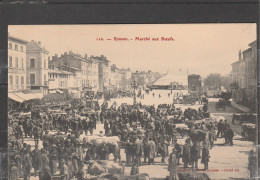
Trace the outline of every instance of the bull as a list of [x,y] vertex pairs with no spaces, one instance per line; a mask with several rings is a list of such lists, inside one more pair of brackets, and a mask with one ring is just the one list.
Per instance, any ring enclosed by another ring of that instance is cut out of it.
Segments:
[[195,130],[189,129],[188,132],[188,134],[190,138],[194,145],[195,144],[202,142],[206,140],[206,132],[202,130]]
[[[108,153],[110,154],[112,153],[114,157],[114,161],[121,160],[120,151],[120,147],[119,143],[120,141],[119,137],[115,136],[108,137],[104,136],[100,137],[101,136],[85,136],[87,142],[93,145],[97,151],[97,153],[96,151],[98,157],[99,157],[103,156],[100,154],[98,154],[102,152],[98,150],[100,150],[105,146],[109,147],[108,148]],[[82,138],[81,136],[80,138]],[[93,147],[92,145],[91,147]]]
[[117,163],[109,161],[103,161],[99,160],[97,161],[89,161],[88,170],[88,174],[93,175],[101,175],[105,173],[112,174],[124,175],[125,171],[125,167],[120,163]]

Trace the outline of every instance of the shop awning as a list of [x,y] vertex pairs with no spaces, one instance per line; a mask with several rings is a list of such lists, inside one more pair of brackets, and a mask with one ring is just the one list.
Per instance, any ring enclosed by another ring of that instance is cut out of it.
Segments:
[[29,94],[21,93],[14,93],[14,94],[22,99],[24,99],[26,101],[33,99],[40,99],[44,96],[43,95],[42,93],[27,93]]
[[24,102],[25,100],[21,98],[13,93],[8,93],[8,98],[9,98],[20,103]]

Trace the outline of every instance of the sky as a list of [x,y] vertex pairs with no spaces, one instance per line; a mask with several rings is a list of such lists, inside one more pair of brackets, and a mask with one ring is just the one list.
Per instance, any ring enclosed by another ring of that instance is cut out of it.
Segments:
[[[120,68],[129,68],[133,71],[137,70],[145,71],[150,70],[161,73],[174,72],[178,70],[185,71],[206,76],[211,73],[219,73],[225,75],[231,72],[231,64],[238,60],[238,53],[240,49],[244,50],[250,47],[247,45],[256,39],[256,24],[249,23],[223,24],[132,24],[88,25],[12,25],[7,28],[10,35],[29,41],[33,40],[38,41],[50,52],[50,56],[56,54],[60,55],[66,52],[72,51],[81,55],[96,56],[105,55],[112,64],[116,64]],[[134,39],[137,37],[150,37],[150,41],[139,41]],[[121,38],[127,38],[130,40],[124,41],[114,41],[114,37]],[[169,41],[161,41],[161,37],[173,38]],[[152,38],[159,38],[159,41],[152,41]],[[104,41],[96,40],[103,37]]]

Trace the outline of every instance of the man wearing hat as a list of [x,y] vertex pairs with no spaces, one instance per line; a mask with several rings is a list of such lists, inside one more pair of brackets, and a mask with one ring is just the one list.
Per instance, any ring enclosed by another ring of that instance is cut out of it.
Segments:
[[190,143],[190,139],[186,139],[185,144],[183,147],[183,154],[182,159],[184,163],[184,168],[187,168],[188,166],[189,161],[190,163],[190,146],[191,148]]
[[30,179],[31,162],[31,159],[29,153],[29,149],[26,149],[23,156],[23,166],[24,180],[26,180]]
[[181,156],[182,154],[182,150],[180,144],[179,144],[177,139],[175,139],[174,142],[174,147],[176,151],[176,154],[177,166],[179,165]]
[[49,159],[50,157],[50,164],[51,174],[55,174],[57,170],[57,164],[58,154],[57,149],[55,144],[53,144],[50,150]]
[[169,160],[168,171],[170,171],[170,175],[169,180],[176,180],[177,178],[177,169],[176,154],[176,149],[174,148],[173,147],[172,152],[170,155]]
[[66,163],[64,159],[62,159],[61,162],[61,167],[60,172],[61,180],[68,180],[68,168]]
[[125,142],[125,146],[126,160],[126,166],[130,166],[130,164],[132,161],[134,157],[134,145],[129,139],[128,137],[126,144]]
[[35,176],[38,175],[39,168],[40,164],[40,158],[41,154],[39,148],[38,150],[38,145],[36,145],[34,150],[32,152],[32,166],[34,169]]
[[137,160],[139,166],[143,165],[142,164],[141,159],[143,151],[142,139],[143,138],[139,136],[138,139],[137,138],[134,144],[135,152],[135,156]]
[[208,170],[208,164],[210,156],[209,155],[209,151],[207,143],[204,141],[203,144],[202,154],[201,163],[205,164],[204,165],[204,170]]

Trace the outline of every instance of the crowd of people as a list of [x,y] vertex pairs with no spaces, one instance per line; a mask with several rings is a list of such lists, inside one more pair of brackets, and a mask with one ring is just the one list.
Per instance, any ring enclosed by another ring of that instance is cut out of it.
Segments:
[[[190,165],[193,170],[198,169],[199,158],[204,165],[204,169],[208,170],[209,154],[209,147],[213,148],[214,142],[219,135],[225,137],[227,143],[231,145],[234,134],[232,130],[226,121],[217,123],[212,121],[208,123],[206,122],[197,123],[204,119],[209,117],[206,105],[201,109],[196,110],[190,108],[183,111],[173,105],[167,104],[161,104],[157,107],[144,105],[140,103],[132,105],[126,104],[117,105],[116,103],[109,107],[107,102],[103,102],[100,109],[94,108],[90,111],[85,109],[73,109],[65,113],[42,112],[38,109],[38,114],[32,113],[33,117],[9,117],[9,173],[9,179],[16,179],[21,176],[25,179],[29,179],[31,175],[37,176],[41,179],[47,179],[59,172],[59,176],[63,179],[69,180],[73,178],[84,179],[85,172],[83,167],[86,162],[90,160],[108,160],[110,152],[114,154],[114,160],[121,160],[122,155],[120,149],[124,149],[126,159],[125,166],[132,166],[131,175],[137,174],[139,166],[159,163],[168,164],[170,175],[173,180],[176,175],[176,169],[183,161],[183,167],[186,168]],[[93,135],[93,131],[99,122],[104,124],[104,132],[100,132],[100,137],[111,137],[115,136],[119,137],[118,148],[113,147],[111,151],[109,144],[105,144],[98,146],[85,138],[81,139],[81,136]],[[183,146],[178,136],[181,132],[185,132],[186,138],[185,143]],[[35,143],[34,145],[26,143],[25,138],[33,138]],[[185,125],[183,129],[177,127],[178,123]],[[161,156],[160,162],[155,162],[155,158]],[[40,141],[42,141],[42,148],[40,148]],[[169,146],[173,147],[170,153]],[[33,168],[35,173],[30,173]],[[218,132],[216,136],[215,132],[216,128]],[[169,160],[167,163],[167,156]]]

